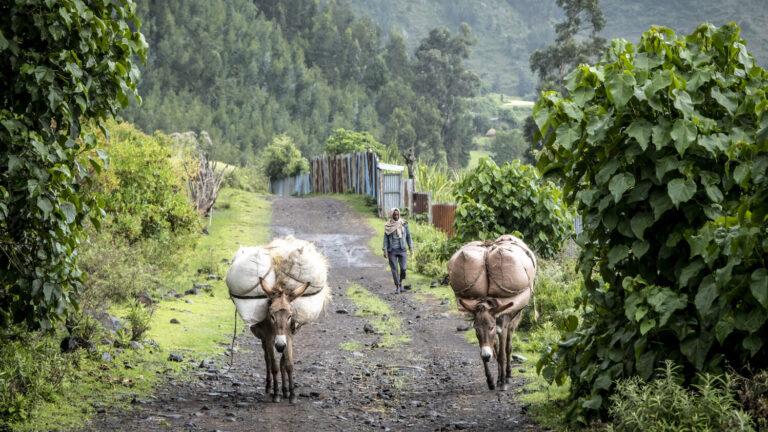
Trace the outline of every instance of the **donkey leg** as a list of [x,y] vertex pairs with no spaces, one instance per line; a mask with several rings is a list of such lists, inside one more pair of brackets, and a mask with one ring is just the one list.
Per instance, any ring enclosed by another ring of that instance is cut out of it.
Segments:
[[272,378],[272,391],[273,389],[272,398],[272,402],[280,402],[280,396],[278,390],[278,377],[279,367],[275,352],[273,347],[274,345],[274,335],[268,342],[269,345],[268,350],[270,357],[269,361],[271,370],[270,370]]
[[497,383],[500,389],[501,390],[506,391],[507,387],[505,379],[507,367],[507,357],[506,353],[507,347],[507,331],[506,327],[504,327],[498,337],[497,361],[498,369]]
[[512,319],[508,325],[507,348],[507,366],[506,381],[508,384],[510,377],[511,379],[512,340],[514,333],[519,325],[521,321],[522,316],[522,312],[517,312],[516,316]]
[[289,339],[284,356],[286,363],[285,368],[288,376],[289,382],[289,391],[290,389],[289,401],[292,405],[296,403],[295,385],[293,373],[294,373],[294,367],[292,347],[292,341],[293,340]]
[[489,360],[483,360],[483,364],[486,377],[486,381],[488,386],[490,390],[494,390],[495,388],[494,380],[493,379],[489,364]]
[[265,395],[269,394],[271,386],[271,381],[272,377],[271,366],[272,365],[268,351],[272,347],[267,344],[266,340],[262,339],[261,341],[263,350],[266,368],[266,376],[265,391]]
[[286,354],[285,350],[282,354],[280,362],[280,370],[281,376],[282,392],[283,398],[288,398],[287,362]]

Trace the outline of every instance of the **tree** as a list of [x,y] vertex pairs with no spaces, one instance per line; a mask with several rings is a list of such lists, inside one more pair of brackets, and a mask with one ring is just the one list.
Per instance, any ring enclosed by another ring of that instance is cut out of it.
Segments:
[[[538,92],[554,90],[564,92],[563,79],[567,73],[580,64],[589,63],[605,50],[605,39],[597,36],[605,25],[605,19],[598,0],[556,0],[556,4],[565,11],[566,19],[555,26],[556,36],[555,45],[551,45],[543,50],[537,50],[530,55],[530,70],[539,76],[539,83],[536,88]],[[585,20],[592,27],[585,36],[582,28]]]
[[332,135],[327,139],[326,144],[325,151],[330,154],[335,155],[339,155],[363,151],[374,151],[380,158],[386,151],[385,145],[375,140],[371,134],[367,132],[355,132],[341,128],[334,131]]
[[302,157],[301,153],[296,147],[291,138],[286,135],[282,135],[274,138],[271,144],[264,149],[262,158],[264,167],[265,174],[271,179],[281,179],[287,177],[309,172],[309,165],[307,159]]
[[576,241],[583,248],[578,261],[584,284],[579,302],[580,316],[571,314],[564,319],[563,340],[549,350],[537,366],[546,379],[562,384],[570,376],[572,397],[571,418],[604,414],[615,381],[632,375],[648,380],[666,359],[679,364],[688,383],[699,373],[720,373],[730,366],[745,374],[768,367],[768,274],[768,114],[768,72],[756,65],[734,23],[717,28],[706,23],[684,38],[665,27],[655,27],[645,33],[637,46],[617,38],[602,63],[576,68],[565,80],[570,98],[556,92],[545,93],[535,106],[533,115],[540,131],[551,130],[537,164],[545,175],[562,178],[566,201],[576,207],[583,220],[583,232]]
[[491,142],[491,151],[493,159],[498,163],[509,162],[516,159],[520,160],[526,163],[535,163],[534,159],[529,150],[528,144],[524,139],[520,130],[513,130],[509,132],[501,131],[497,131],[496,135]]
[[75,2],[59,0],[16,0],[3,2],[0,8],[0,122],[0,274],[0,320],[2,324],[25,322],[31,328],[51,329],[53,321],[63,318],[71,307],[75,307],[84,276],[77,264],[77,250],[85,235],[83,227],[89,217],[97,226],[100,212],[98,203],[86,192],[92,181],[90,170],[100,171],[103,165],[84,154],[95,147],[94,135],[81,132],[81,120],[104,118],[113,115],[135,95],[140,72],[134,63],[135,56],[145,60],[147,47],[135,16],[135,4],[130,0],[103,2]]
[[441,148],[435,153],[444,153],[450,166],[455,167],[464,166],[469,159],[469,149],[472,143],[471,138],[473,134],[471,117],[465,99],[475,96],[480,83],[478,76],[464,67],[463,60],[467,59],[475,42],[471,36],[471,31],[468,25],[462,24],[459,34],[453,36],[448,29],[441,27],[432,30],[427,38],[423,39],[416,51],[416,61],[414,65],[414,89],[436,107],[440,116],[440,136]]

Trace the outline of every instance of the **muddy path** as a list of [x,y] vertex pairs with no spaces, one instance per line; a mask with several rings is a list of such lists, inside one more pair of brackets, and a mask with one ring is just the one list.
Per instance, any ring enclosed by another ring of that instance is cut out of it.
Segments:
[[[466,323],[459,315],[446,313],[453,307],[434,300],[419,300],[410,292],[394,296],[391,277],[383,257],[373,254],[367,246],[373,232],[363,219],[343,202],[330,198],[280,198],[273,201],[272,232],[277,236],[290,234],[313,241],[329,259],[333,301],[326,316],[316,323],[304,327],[294,338],[295,375],[299,397],[297,404],[273,403],[264,394],[264,364],[260,342],[249,333],[238,332],[235,365],[229,370],[222,358],[199,365],[191,381],[171,381],[156,393],[156,399],[136,401],[136,409],[120,413],[104,413],[89,426],[89,430],[277,431],[442,430],[502,430],[531,431],[538,430],[515,399],[516,392],[523,384],[522,379],[513,377],[508,392],[488,391],[477,347],[467,343],[456,327]],[[358,284],[390,305],[393,321],[400,320],[402,341],[390,347],[378,348],[385,334],[363,330],[370,317],[354,315],[358,308],[346,295],[350,284]]]

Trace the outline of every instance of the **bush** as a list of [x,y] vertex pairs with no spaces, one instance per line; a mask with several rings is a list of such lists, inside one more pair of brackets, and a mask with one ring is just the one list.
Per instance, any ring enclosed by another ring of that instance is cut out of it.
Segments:
[[699,375],[699,384],[695,384],[692,390],[681,386],[682,378],[679,373],[679,367],[668,361],[664,368],[660,368],[657,378],[650,382],[645,382],[637,376],[617,382],[617,391],[611,398],[610,414],[613,424],[607,430],[621,432],[633,432],[641,430],[645,432],[708,431],[754,431],[753,422],[749,415],[739,408],[733,393],[729,392],[728,377],[708,375]]
[[309,165],[307,159],[302,156],[300,151],[294,144],[291,138],[285,134],[274,138],[272,142],[263,150],[261,159],[264,167],[264,173],[271,179],[280,179],[309,172]]
[[14,335],[4,334],[0,339],[4,341],[0,346],[0,430],[11,430],[11,425],[25,420],[40,401],[52,401],[61,390],[63,382],[73,377],[72,363],[61,354],[59,346],[54,338],[37,332],[31,333],[18,333]]
[[[557,323],[557,327],[561,328],[566,324],[562,321],[573,315],[570,311],[576,307],[576,301],[579,296],[582,282],[575,268],[575,260],[560,257],[551,260],[539,258],[534,291],[536,311],[538,315],[538,323],[541,324],[550,322]],[[531,328],[535,326],[533,310],[531,313],[524,314],[520,324],[521,329]],[[533,308],[533,300],[528,306]]]
[[475,170],[467,174],[464,179],[455,185],[454,190],[457,200],[456,214],[453,226],[459,242],[494,239],[500,235],[516,231],[522,234],[527,245],[541,256],[549,258],[556,256],[566,238],[571,235],[573,228],[573,216],[561,199],[561,192],[553,184],[541,180],[535,169],[516,160],[505,164],[500,168],[488,158],[482,158]]
[[768,431],[768,372],[761,371],[757,373],[750,373],[751,377],[746,377],[739,374],[733,373],[729,382],[729,388],[736,394],[741,405],[750,415],[757,425],[758,430],[763,431]]
[[768,139],[767,97],[768,73],[755,65],[735,24],[718,27],[703,25],[685,39],[660,26],[644,34],[637,48],[625,41],[614,40],[603,64],[579,67],[566,78],[570,99],[553,92],[544,94],[533,110],[540,131],[549,131],[538,163],[542,172],[562,178],[567,202],[576,206],[584,221],[584,231],[576,240],[583,248],[578,265],[585,282],[580,302],[582,317],[579,329],[567,329],[560,344],[553,346],[538,366],[548,379],[563,383],[568,375],[572,384],[571,418],[605,413],[608,395],[616,379],[637,375],[649,380],[660,363],[669,358],[682,367],[682,376],[690,382],[698,372],[722,373],[725,365],[768,367],[768,278],[765,267],[768,257]]
[[263,171],[250,164],[249,166],[237,168],[224,178],[222,183],[222,187],[229,187],[255,193],[267,193],[269,190],[269,178],[265,175]]
[[158,133],[151,137],[139,131],[133,126],[127,123],[118,123],[112,120],[107,122],[106,126],[111,138],[108,142],[104,139],[99,145],[109,157],[109,168],[97,176],[96,189],[103,199],[105,212],[113,217],[112,230],[132,242],[147,238],[161,239],[171,235],[188,233],[198,228],[199,216],[185,194],[184,183],[185,173],[180,160],[172,158],[172,140],[168,136]]
[[130,300],[128,307],[128,314],[124,317],[130,328],[130,341],[141,341],[144,335],[150,328],[150,324],[152,316],[153,310],[134,300]]
[[408,222],[414,243],[415,252],[414,250],[413,266],[416,271],[432,278],[441,278],[447,273],[446,262],[447,235],[432,225],[419,223],[412,220]]
[[331,136],[327,139],[325,150],[328,154],[335,155],[339,155],[370,150],[375,152],[380,159],[388,152],[386,146],[379,142],[368,132],[358,132],[350,131],[340,128],[335,130]]

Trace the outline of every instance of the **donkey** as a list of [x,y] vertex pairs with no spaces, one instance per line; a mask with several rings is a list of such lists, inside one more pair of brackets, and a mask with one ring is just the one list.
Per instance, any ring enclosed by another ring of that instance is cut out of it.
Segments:
[[501,390],[507,390],[507,385],[511,376],[511,339],[521,320],[521,309],[514,313],[502,313],[516,304],[512,302],[502,305],[496,298],[485,298],[473,304],[459,297],[458,300],[465,309],[473,314],[474,327],[479,343],[487,382],[489,389],[493,390],[495,387],[489,364],[492,357],[496,357],[498,368],[498,375],[496,383]]
[[289,398],[291,404],[296,403],[295,386],[293,375],[294,368],[292,346],[292,338],[302,326],[293,320],[294,311],[291,303],[302,295],[310,284],[309,282],[302,284],[299,288],[287,293],[278,285],[271,287],[262,277],[260,280],[261,286],[269,301],[268,318],[250,327],[253,334],[261,340],[267,369],[266,378],[265,394],[269,394],[270,388],[273,388],[272,401],[278,403],[281,399],[278,390],[278,381],[277,377],[278,369],[277,356],[274,350],[282,354],[279,370],[281,374],[283,398]]

